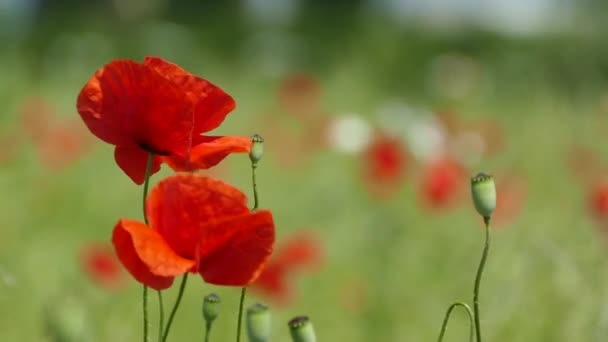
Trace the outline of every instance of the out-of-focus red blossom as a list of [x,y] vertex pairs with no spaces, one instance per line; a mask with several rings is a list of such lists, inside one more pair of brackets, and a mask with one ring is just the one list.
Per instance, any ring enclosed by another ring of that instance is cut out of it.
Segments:
[[452,160],[446,158],[434,161],[423,167],[422,173],[422,177],[420,185],[420,195],[423,204],[431,208],[439,209],[448,207],[457,202],[464,195],[464,191],[466,187],[468,178],[466,169],[458,163]]
[[588,147],[580,145],[576,145],[571,147],[566,160],[568,168],[575,178],[585,184],[599,179],[606,171],[606,169],[596,154]]
[[283,241],[280,246],[270,259],[263,271],[258,278],[252,285],[252,289],[271,300],[280,305],[287,305],[294,299],[293,278],[302,271],[310,271],[318,269],[322,259],[323,253],[320,240],[316,236],[309,232],[301,232]]
[[21,122],[23,131],[30,139],[33,143],[40,158],[44,165],[53,170],[59,170],[64,168],[83,156],[90,150],[91,144],[91,140],[84,127],[80,122],[73,120],[61,119],[55,115],[52,106],[43,99],[39,98],[34,98],[27,101],[21,113]]
[[274,223],[270,211],[260,210],[253,212],[247,207],[246,196],[237,189],[223,182],[195,174],[178,173],[163,180],[154,187],[146,200],[146,212],[149,224],[129,219],[121,219],[114,228],[112,240],[117,254],[121,262],[137,281],[155,289],[164,289],[171,286],[175,276],[188,272],[199,273],[206,282],[219,285],[242,286],[252,283],[259,275],[272,251],[274,240]]
[[589,198],[589,206],[591,210],[592,215],[599,221],[603,223],[608,223],[608,181],[603,181],[596,184],[590,189]]
[[436,114],[442,126],[446,130],[448,142],[456,140],[463,134],[470,134],[472,133],[478,135],[483,143],[483,155],[486,156],[494,155],[503,149],[504,145],[504,135],[502,127],[497,121],[490,119],[486,119],[474,121],[466,121],[461,118],[459,114],[453,111],[441,111]]
[[152,173],[158,172],[161,162],[166,162],[177,171],[187,171],[208,168],[218,163],[229,154],[235,152],[248,152],[251,147],[251,139],[246,137],[213,137],[200,135],[218,127],[235,107],[235,101],[222,90],[208,81],[193,75],[176,65],[157,57],[146,57],[142,64],[131,60],[115,60],[98,70],[85,85],[78,96],[77,109],[86,125],[93,134],[102,140],[115,146],[115,159],[120,168],[137,184],[143,183],[149,153],[154,153]]
[[496,183],[497,199],[497,203],[495,211],[492,216],[492,221],[493,225],[498,227],[507,225],[514,221],[525,206],[525,201],[527,196],[528,188],[526,179],[516,174],[508,174],[506,175],[499,175],[495,177]]
[[380,196],[391,194],[399,189],[399,187],[404,181],[408,155],[403,143],[398,139],[382,134],[378,134],[364,152],[364,155],[360,158],[363,166],[364,178],[367,188],[372,194]]
[[294,73],[285,78],[279,88],[278,94],[281,107],[285,112],[296,117],[304,124],[310,124],[317,120],[321,112],[320,108],[321,88],[319,82],[312,75],[304,73]]
[[81,267],[87,276],[97,285],[107,290],[116,291],[124,289],[126,284],[125,274],[117,258],[109,244],[100,242],[93,242],[84,245],[79,253]]

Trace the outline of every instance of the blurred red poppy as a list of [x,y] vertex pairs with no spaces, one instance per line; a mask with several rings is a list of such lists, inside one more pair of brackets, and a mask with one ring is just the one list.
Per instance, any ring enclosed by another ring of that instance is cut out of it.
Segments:
[[521,212],[525,206],[525,202],[528,190],[528,185],[526,179],[516,174],[509,174],[495,176],[496,181],[497,201],[496,209],[492,216],[492,223],[496,226],[503,226],[512,222]]
[[284,241],[273,255],[258,278],[252,285],[252,289],[278,304],[287,304],[293,300],[294,294],[293,286],[291,282],[293,277],[301,271],[314,270],[319,266],[322,258],[322,251],[321,244],[318,238],[311,233],[307,232],[300,232]]
[[426,205],[432,208],[444,208],[456,203],[463,194],[465,188],[466,172],[464,167],[452,160],[448,159],[441,159],[427,164],[422,173],[422,178],[420,186],[420,194],[422,198],[422,202]]
[[589,198],[589,202],[590,208],[592,213],[595,218],[602,222],[608,222],[608,182],[604,181],[596,184],[590,191]]
[[164,289],[170,287],[175,276],[188,272],[199,273],[206,282],[219,285],[242,286],[252,283],[258,277],[272,251],[274,240],[274,223],[270,211],[262,210],[251,212],[247,207],[245,195],[237,189],[223,182],[199,175],[183,173],[171,176],[163,180],[156,185],[146,200],[146,209],[149,225],[134,220],[122,219],[115,226],[112,240],[119,259],[136,280],[155,289]]
[[383,134],[378,134],[365,151],[362,160],[364,171],[364,178],[369,191],[376,195],[384,195],[397,191],[404,179],[407,160],[407,153],[403,144],[399,139],[387,136]]
[[81,266],[87,276],[97,285],[105,289],[114,291],[123,289],[126,284],[124,273],[117,258],[109,244],[100,242],[92,242],[86,244],[81,248],[80,255],[80,260]]
[[85,123],[93,134],[102,140],[115,146],[115,160],[120,167],[135,183],[140,184],[144,181],[146,165],[149,153],[155,153],[152,173],[158,172],[161,162],[168,162],[170,166],[179,171],[207,168],[215,165],[231,152],[248,152],[252,143],[249,138],[229,137],[201,137],[200,134],[210,131],[218,127],[235,107],[235,101],[220,88],[203,79],[193,75],[176,65],[157,57],[146,57],[142,64],[129,60],[115,60],[101,68],[85,85],[78,96],[77,109]]
[[82,123],[72,120],[61,119],[55,115],[53,108],[46,100],[39,98],[27,99],[21,114],[21,122],[23,131],[32,141],[41,160],[44,165],[53,170],[58,170],[66,167],[84,155],[89,151],[91,144],[89,137]]

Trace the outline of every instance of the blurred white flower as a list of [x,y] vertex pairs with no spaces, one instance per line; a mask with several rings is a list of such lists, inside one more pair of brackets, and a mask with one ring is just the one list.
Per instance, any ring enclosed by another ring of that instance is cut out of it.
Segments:
[[330,122],[327,133],[330,147],[339,152],[350,154],[357,154],[366,148],[370,143],[372,135],[372,130],[370,126],[364,118],[357,114],[352,113],[335,118]]

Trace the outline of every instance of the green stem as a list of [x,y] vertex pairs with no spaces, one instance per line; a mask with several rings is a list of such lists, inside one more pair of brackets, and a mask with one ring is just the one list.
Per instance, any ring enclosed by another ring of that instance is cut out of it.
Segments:
[[474,321],[473,314],[470,307],[465,303],[460,302],[456,302],[451,305],[448,309],[445,316],[441,329],[440,336],[439,334],[438,342],[442,341],[444,336],[447,329],[447,325],[451,314],[454,309],[459,306],[463,308],[467,312],[469,319],[470,326],[469,335],[469,342],[473,342],[474,330],[474,325],[475,327]]
[[162,342],[166,341],[175,315],[178,308],[181,302],[186,284],[188,275],[187,273],[183,275],[182,281],[179,290],[177,298],[170,315],[163,335]]
[[157,290],[159,305],[159,322],[158,341],[161,342],[162,340],[162,335],[164,324],[164,306],[163,302],[162,291],[158,290]]
[[207,321],[205,327],[205,337],[204,341],[207,342],[209,341],[209,337],[212,325],[210,321]]
[[[145,173],[145,179],[143,193],[143,198],[142,202],[144,221],[147,226],[148,222],[146,212],[146,199],[148,191],[150,178],[154,159],[154,154],[150,151],[148,158]],[[145,285],[143,285],[143,323],[144,326],[143,331],[143,336],[144,342],[148,342],[148,287]]]
[[258,209],[259,204],[259,200],[257,188],[256,175],[257,163],[252,163],[251,167],[252,169],[252,180],[254,199],[254,205],[252,209],[252,211],[254,211]]
[[241,291],[241,292],[238,317],[237,324],[237,331],[236,342],[240,342],[241,329],[242,323],[242,315],[244,303],[246,292],[247,287],[243,287]]
[[481,279],[486,262],[490,246],[490,217],[484,217],[485,231],[485,241],[481,259],[478,267],[476,276],[475,281],[473,302],[474,306],[474,312],[476,335],[476,342],[482,342],[480,322],[479,303],[479,291],[480,287]]

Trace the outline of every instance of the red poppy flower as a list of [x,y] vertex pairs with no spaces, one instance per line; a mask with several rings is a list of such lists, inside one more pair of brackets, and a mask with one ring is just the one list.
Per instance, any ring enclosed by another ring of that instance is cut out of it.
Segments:
[[462,195],[465,188],[466,172],[464,168],[459,164],[449,159],[440,159],[426,166],[421,183],[420,193],[423,203],[432,208],[442,208],[447,207],[456,202],[458,198]]
[[271,253],[274,241],[274,225],[271,213],[266,210],[250,211],[247,206],[245,195],[235,188],[220,181],[194,174],[176,174],[163,180],[155,186],[146,200],[146,209],[149,225],[129,219],[121,219],[114,228],[113,237],[113,244],[120,260],[126,268],[138,281],[155,289],[164,289],[170,287],[175,276],[188,272],[199,273],[206,282],[219,285],[243,286],[253,282],[258,276]]
[[95,73],[80,92],[77,102],[78,111],[91,132],[104,141],[115,146],[115,160],[124,172],[137,184],[143,183],[148,156],[150,152],[155,153],[152,173],[158,172],[161,162],[167,162],[177,170],[189,170],[212,167],[231,152],[247,152],[252,144],[249,138],[203,137],[199,135],[212,130],[220,125],[228,114],[235,106],[234,100],[220,88],[203,79],[193,75],[176,65],[156,57],[146,57],[142,64],[129,60],[115,60],[106,65]]
[[99,242],[93,242],[83,246],[80,253],[80,258],[81,266],[84,271],[94,283],[108,290],[120,290],[126,285],[123,271],[117,258],[108,244]]
[[293,276],[301,271],[310,270],[317,268],[321,262],[322,256],[321,245],[318,239],[313,235],[309,233],[299,233],[282,242],[280,247],[273,255],[258,278],[252,285],[252,289],[258,292],[279,304],[287,304],[293,299],[294,291],[291,282]]
[[366,150],[362,159],[364,170],[364,178],[369,190],[373,193],[379,195],[385,194],[399,189],[399,185],[403,182],[407,159],[407,153],[401,141],[398,139],[379,134]]

